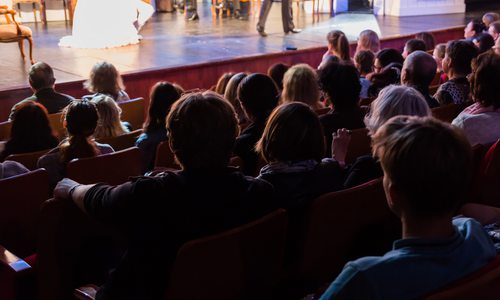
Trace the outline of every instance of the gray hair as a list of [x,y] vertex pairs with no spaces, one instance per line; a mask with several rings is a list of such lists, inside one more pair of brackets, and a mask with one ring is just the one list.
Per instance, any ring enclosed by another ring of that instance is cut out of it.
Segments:
[[405,86],[389,85],[380,91],[379,96],[371,103],[369,112],[366,116],[364,122],[371,135],[373,135],[386,121],[395,116],[403,115],[412,116],[418,116],[422,117],[427,116],[431,116],[431,111],[423,95],[415,89],[410,87]]

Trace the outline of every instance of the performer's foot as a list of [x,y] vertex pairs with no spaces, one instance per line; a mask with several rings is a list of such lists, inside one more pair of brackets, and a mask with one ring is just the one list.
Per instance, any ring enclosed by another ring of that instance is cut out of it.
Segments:
[[194,12],[188,20],[191,21],[199,20],[199,14],[198,16],[197,12]]
[[267,33],[264,30],[264,28],[258,25],[257,26],[257,30],[260,36],[265,37],[267,37]]
[[286,34],[291,33],[300,33],[302,30],[303,29],[293,28],[287,31],[285,31]]

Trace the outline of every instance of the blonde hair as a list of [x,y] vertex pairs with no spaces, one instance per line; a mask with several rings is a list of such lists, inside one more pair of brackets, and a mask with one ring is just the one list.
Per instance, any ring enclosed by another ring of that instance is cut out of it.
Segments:
[[301,102],[307,104],[313,109],[317,109],[322,107],[321,103],[319,102],[320,96],[317,73],[308,65],[306,64],[299,64],[292,67],[285,73],[283,81],[283,90],[281,99],[282,103],[295,102]]
[[113,64],[105,62],[99,62],[94,65],[91,70],[88,80],[84,82],[84,88],[93,93],[102,93],[111,95],[113,98],[117,98],[120,91],[125,89],[121,76],[118,71]]
[[380,49],[380,41],[378,35],[375,31],[367,29],[367,30],[362,31],[359,35],[358,45],[356,50],[357,52],[361,50],[367,50],[372,51],[375,55]]
[[122,124],[120,118],[121,113],[121,109],[112,98],[104,95],[100,95],[92,98],[91,102],[95,104],[98,112],[99,117],[97,127],[93,136],[97,139],[118,136],[128,132],[128,130]]

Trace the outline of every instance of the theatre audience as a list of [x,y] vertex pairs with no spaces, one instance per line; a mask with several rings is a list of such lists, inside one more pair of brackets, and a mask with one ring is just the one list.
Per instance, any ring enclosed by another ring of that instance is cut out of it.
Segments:
[[424,51],[424,53],[427,49],[426,44],[423,40],[419,39],[409,39],[405,44],[404,49],[402,55],[405,59],[412,53],[416,51]]
[[401,70],[403,65],[404,59],[398,51],[394,49],[388,48],[389,49],[384,49],[377,53],[374,64],[374,73],[367,75],[367,77],[371,82],[368,92],[368,97],[376,97],[381,89],[391,84],[399,84],[401,76]]
[[485,52],[490,50],[495,44],[495,42],[493,38],[489,33],[483,32],[479,34],[478,34],[473,40],[474,45],[478,48],[478,53],[481,54]]
[[64,177],[67,164],[73,159],[78,158],[83,158],[92,157],[103,154],[114,152],[113,148],[106,144],[101,144],[94,142],[93,135],[98,123],[98,113],[94,103],[86,100],[76,100],[66,107],[64,112],[65,118],[64,123],[68,133],[68,137],[56,147],[43,156],[38,161],[38,167],[46,169],[49,175],[49,180],[52,186]]
[[0,162],[0,179],[3,179],[23,174],[29,172],[29,170],[21,164],[17,162],[13,161],[3,161],[5,162]]
[[432,50],[435,48],[436,44],[435,38],[433,34],[430,32],[420,32],[415,35],[415,39],[418,39],[424,41],[426,48],[426,50]]
[[128,100],[130,99],[128,95],[125,91],[125,89],[121,75],[113,64],[105,62],[99,62],[94,65],[91,70],[88,80],[84,82],[84,86],[87,90],[94,94],[85,96],[82,98],[89,100],[101,94],[103,94],[110,97],[114,100],[118,102]]
[[470,79],[472,98],[474,103],[463,111],[453,120],[452,124],[463,130],[471,145],[480,144],[489,144],[497,141],[500,137],[500,97],[498,97],[498,80],[500,77],[500,55],[493,52],[487,52],[479,55]]
[[[230,104],[214,92],[187,94],[174,104],[167,118],[167,126],[170,146],[183,170],[172,172],[168,172],[156,177],[142,177],[115,187],[100,184],[92,185],[81,185],[69,179],[64,180],[56,187],[55,196],[63,198],[70,198],[78,207],[92,218],[103,222],[127,227],[128,250],[120,263],[97,293],[97,299],[163,299],[169,278],[169,273],[180,247],[188,241],[224,231],[257,219],[275,209],[276,204],[272,186],[265,181],[244,176],[236,168],[227,167],[238,131],[235,113]],[[248,80],[255,80],[255,75],[250,75]]]
[[325,107],[320,101],[320,93],[317,73],[308,64],[299,64],[293,66],[285,73],[283,81],[283,90],[281,96],[282,103],[297,102],[301,102],[306,104],[314,110],[318,110]]
[[468,102],[470,98],[470,85],[467,76],[472,72],[471,65],[472,61],[477,55],[477,48],[470,42],[463,40],[459,40],[455,41],[451,41],[447,44],[445,57],[442,62],[443,69],[449,79],[446,83],[440,85],[434,97],[441,105],[450,103],[461,104]]
[[122,122],[120,118],[121,114],[121,109],[113,99],[107,96],[103,95],[99,95],[92,98],[91,102],[95,104],[99,117],[97,126],[93,135],[97,139],[107,138],[119,136],[126,133],[130,132],[130,125],[126,122]]
[[380,41],[378,35],[375,31],[368,29],[360,32],[357,43],[356,53],[363,50],[373,52],[375,55],[380,49]]
[[326,64],[329,57],[334,57],[338,58],[340,62],[352,63],[350,53],[350,48],[348,40],[344,32],[338,30],[334,30],[327,33],[328,50],[323,56],[321,64],[318,67],[320,70],[324,64]]
[[442,74],[443,72],[442,62],[445,56],[446,48],[446,43],[441,43],[437,45],[436,46],[433,51],[433,56],[437,64],[437,73],[438,73]]
[[219,94],[220,95],[224,95],[226,88],[227,85],[229,81],[234,75],[234,73],[230,72],[226,73],[224,73],[219,79],[216,85],[215,92]]
[[49,150],[57,146],[59,142],[53,133],[49,123],[47,111],[44,106],[37,102],[33,101],[27,101],[18,105],[12,116],[12,125],[9,139],[5,144],[4,150],[0,153],[0,161],[4,161],[6,157],[12,154],[17,154],[35,152],[45,150]]
[[23,104],[28,101],[33,101],[39,103],[44,106],[49,114],[58,113],[71,102],[74,98],[68,95],[62,94],[55,91],[55,83],[56,79],[52,68],[47,64],[43,62],[37,62],[31,66],[28,72],[29,85],[34,94],[13,106],[8,120],[12,120],[12,117],[16,110]]
[[497,21],[500,21],[500,14],[499,14],[495,12],[488,12],[484,14],[482,18],[482,21],[486,28],[487,28],[493,23]]
[[239,84],[247,75],[247,73],[242,72],[236,74],[230,79],[228,83],[224,94],[224,98],[229,101],[232,105],[236,113],[238,120],[238,124],[241,126],[247,125],[249,121],[246,116],[241,106],[237,93]]
[[437,65],[433,57],[429,54],[423,51],[414,51],[405,60],[401,74],[401,84],[415,88],[424,96],[430,108],[434,108],[440,105],[435,98],[430,95],[429,91],[429,87],[433,80],[436,74]]
[[469,41],[472,41],[474,37],[481,33],[487,29],[484,24],[481,20],[475,20],[475,19],[468,22],[464,30],[464,38]]
[[361,50],[355,53],[354,62],[360,76],[360,82],[361,86],[360,97],[361,99],[368,98],[368,90],[371,84],[371,82],[365,77],[373,72],[373,68],[375,57],[372,51],[366,50]]
[[278,87],[281,92],[283,89],[283,82],[284,74],[287,72],[290,67],[289,65],[281,63],[277,63],[268,68],[267,73],[267,75],[271,77],[274,81]]
[[263,74],[255,73],[249,75],[242,80],[238,87],[238,98],[250,124],[242,131],[236,140],[234,150],[234,154],[242,159],[243,163],[242,170],[244,174],[253,176],[258,173],[257,167],[258,167],[259,156],[255,150],[255,145],[260,138],[264,129],[268,117],[274,108],[278,105],[279,95],[276,85],[270,77]]
[[500,21],[496,21],[492,23],[491,23],[488,29],[488,33],[492,36],[495,42],[496,42],[498,38],[500,35]]
[[167,139],[166,122],[166,118],[173,103],[181,97],[181,91],[172,84],[168,82],[157,82],[152,88],[150,94],[150,100],[147,118],[143,126],[143,133],[138,138],[135,144],[141,152],[142,170],[144,173],[153,169],[157,148],[159,144]]
[[472,179],[472,150],[463,133],[449,125],[432,118],[396,117],[390,120],[373,135],[373,152],[380,160],[384,173],[383,184],[389,208],[400,218],[403,226],[401,239],[394,242],[393,249],[383,256],[364,257],[347,263],[342,272],[333,282],[320,299],[419,299],[480,269],[495,258],[496,250],[490,238],[477,221],[469,218],[454,218],[456,211],[465,199]]

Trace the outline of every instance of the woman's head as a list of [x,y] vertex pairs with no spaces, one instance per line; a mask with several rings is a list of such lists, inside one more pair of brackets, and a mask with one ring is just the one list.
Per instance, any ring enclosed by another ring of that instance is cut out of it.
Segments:
[[498,97],[498,78],[500,78],[500,56],[494,52],[490,51],[479,55],[476,62],[473,67],[473,72],[471,78],[471,91],[474,101],[479,102],[482,106],[487,107],[492,106],[496,109],[500,108],[500,97]]
[[202,93],[194,93],[183,95],[172,107],[167,119],[167,129],[169,140],[169,144],[178,161],[184,169],[222,168],[227,166],[234,146],[235,140],[239,132],[235,113],[230,103],[214,92],[206,92]]
[[155,84],[151,89],[150,96],[150,100],[148,112],[148,118],[145,123],[144,128],[145,132],[149,132],[163,128],[165,128],[166,121],[166,117],[168,114],[172,105],[176,101],[181,97],[181,92],[174,84],[167,82],[162,81]]
[[94,136],[99,139],[100,138],[111,137],[118,136],[125,133],[125,129],[124,129],[120,119],[121,109],[113,99],[105,95],[99,95],[93,98],[92,98],[91,102],[94,103],[97,109],[99,117],[98,124]]
[[317,74],[308,64],[299,64],[290,68],[285,74],[283,82],[282,102],[302,102],[314,109],[318,108],[318,104],[320,97]]
[[373,135],[386,121],[395,116],[403,115],[412,116],[430,116],[431,112],[427,103],[422,94],[413,88],[404,86],[390,85],[381,90],[377,98],[371,103],[369,112],[365,118],[365,124],[371,135]]
[[239,123],[245,123],[247,120],[240,103],[238,99],[237,90],[238,92],[238,87],[240,83],[247,75],[246,73],[243,72],[235,74],[228,82],[224,95],[224,98],[230,102],[233,106],[235,110],[238,117]]
[[457,40],[448,42],[446,48],[445,56],[442,62],[442,65],[444,72],[448,73],[452,70],[455,75],[465,76],[471,73],[471,63],[474,58],[478,56],[478,50],[471,42],[463,40]]
[[359,35],[356,52],[363,50],[373,51],[371,52],[376,53],[380,50],[380,41],[378,36],[376,32],[368,29],[369,30],[363,30]]
[[249,119],[256,120],[265,121],[274,108],[277,106],[278,102],[279,93],[275,83],[269,76],[263,74],[255,73],[244,78],[240,83],[238,87],[238,98],[243,108]]
[[216,85],[215,92],[221,95],[224,95],[227,85],[229,81],[234,75],[234,73],[230,72],[226,73],[224,73],[219,79]]
[[417,33],[415,36],[416,39],[424,41],[427,50],[431,50],[434,49],[436,44],[434,35],[430,32],[419,32],[421,33]]
[[267,75],[271,77],[275,82],[279,89],[280,90],[284,89],[283,88],[283,81],[284,75],[288,70],[290,67],[289,65],[281,63],[279,63],[272,65],[267,71]]
[[334,110],[339,110],[350,109],[357,106],[359,101],[359,95],[361,88],[359,76],[355,67],[349,64],[328,63],[319,73],[319,81],[321,89],[327,94],[329,99],[334,106]]
[[345,34],[341,31],[337,30],[333,30],[328,33],[327,36],[328,47],[331,52],[332,52],[342,60],[345,61],[350,61],[350,52],[349,43],[347,38]]
[[110,63],[105,62],[101,62],[95,64],[91,70],[88,80],[84,83],[84,87],[89,91],[93,93],[103,93],[112,95],[117,96],[120,90],[125,90],[121,76],[115,66]]
[[262,136],[256,147],[257,152],[261,153],[264,158],[268,163],[273,162],[284,161],[321,160],[324,155],[325,149],[324,138],[322,128],[317,115],[310,107],[302,103],[295,102],[283,104],[276,108],[270,116],[265,128]]
[[442,62],[445,56],[446,49],[446,45],[445,43],[441,43],[437,45],[436,46],[433,51],[433,56],[438,66],[438,70],[442,70],[443,69],[442,64]]

